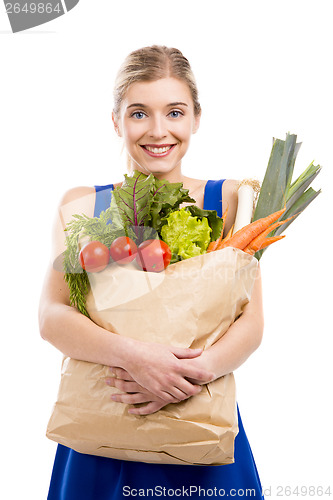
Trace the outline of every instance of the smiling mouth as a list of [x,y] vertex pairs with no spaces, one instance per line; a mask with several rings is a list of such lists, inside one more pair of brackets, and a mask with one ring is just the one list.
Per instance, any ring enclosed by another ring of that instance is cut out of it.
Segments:
[[177,144],[172,144],[170,145],[141,145],[142,148],[149,154],[155,156],[163,156],[169,153],[176,145]]

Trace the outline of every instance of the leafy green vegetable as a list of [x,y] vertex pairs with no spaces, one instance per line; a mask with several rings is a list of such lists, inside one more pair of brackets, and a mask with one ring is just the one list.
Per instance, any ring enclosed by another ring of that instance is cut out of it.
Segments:
[[178,254],[183,259],[185,259],[199,255],[205,252],[211,239],[210,235],[211,231],[207,218],[202,218],[201,220],[197,217],[193,217],[185,208],[170,213],[166,219],[167,223],[161,228],[161,237],[168,245],[172,253]]
[[[195,202],[194,199],[188,196],[188,190],[183,188],[183,183],[171,183],[165,180],[160,180],[156,178],[151,174],[147,176],[138,171],[134,171],[132,176],[125,175],[125,180],[122,186],[114,189],[111,201],[112,222],[120,228],[131,227],[136,231],[136,228],[140,226],[149,226],[159,232],[162,224],[162,218],[166,217],[171,211],[176,209],[184,202]],[[140,240],[147,239],[139,236],[141,232],[137,231],[137,236]]]
[[315,191],[311,186],[307,190],[300,195],[289,210],[288,209],[284,215],[283,213],[283,220],[288,218],[292,216],[296,216],[292,220],[287,222],[275,230],[274,234],[277,235],[281,234],[285,230],[302,212],[316,197],[320,194],[321,190]]
[[101,212],[100,217],[90,218],[84,215],[73,215],[73,219],[66,225],[66,249],[63,255],[63,267],[65,274],[65,280],[68,285],[70,293],[70,303],[77,308],[83,314],[89,317],[88,313],[85,306],[86,298],[90,288],[89,279],[87,272],[83,270],[79,262],[79,256],[80,248],[79,241],[85,239],[99,241],[109,247],[114,239],[123,234],[123,230],[110,223],[111,217],[111,212],[110,208],[105,211]]
[[188,190],[183,188],[183,183],[170,183],[167,181],[155,178],[153,197],[150,210],[150,216],[146,224],[152,226],[155,230],[159,232],[163,224],[165,224],[165,218],[173,211],[178,209],[181,204],[185,202],[190,203],[195,203],[195,200],[188,195]]
[[[161,232],[164,226],[168,224],[168,216],[178,210],[182,203],[196,203],[188,194],[188,190],[183,188],[183,183],[173,183],[155,178],[152,174],[148,176],[136,170],[131,176],[125,174],[125,179],[121,187],[117,187],[113,190],[110,206],[97,217],[90,218],[84,215],[74,215],[72,221],[66,226],[66,250],[64,254],[64,263],[65,279],[69,287],[71,304],[77,307],[84,315],[89,316],[85,306],[86,296],[90,289],[89,276],[79,265],[80,239],[99,241],[109,247],[117,237],[125,235],[133,239],[137,245],[147,239],[161,237]],[[203,210],[193,205],[189,205],[181,212],[195,221],[189,226],[188,240],[183,243],[180,248],[180,254],[173,252],[171,263],[204,252],[212,238],[217,239],[221,232],[222,220],[214,210]],[[191,245],[189,239],[192,238]]]
[[70,292],[70,304],[76,307],[83,314],[88,317],[90,317],[88,312],[86,308],[86,296],[90,289],[90,285],[88,276],[86,272],[81,270],[81,272],[75,274],[70,272],[65,272],[65,280],[69,288]]
[[222,230],[223,222],[222,218],[218,216],[216,210],[206,210],[196,206],[197,205],[190,205],[186,207],[187,212],[188,210],[192,216],[200,218],[207,218],[209,224],[212,230],[210,237],[211,237],[211,241],[215,241],[220,235]]
[[314,165],[313,160],[311,163],[305,170],[291,185],[288,190],[287,195],[287,211],[291,207],[294,202],[298,199],[299,193],[303,193],[305,190],[311,183],[316,176],[317,176],[321,169],[320,165]]
[[[317,176],[321,169],[319,165],[315,166],[312,162],[307,168],[295,181],[291,182],[296,158],[301,145],[300,143],[296,143],[297,136],[288,134],[285,141],[276,139],[274,141],[269,161],[261,188],[254,214],[253,221],[268,215],[283,208],[286,202],[286,211],[279,220],[284,220],[293,215],[299,215],[317,196],[321,191],[316,191],[309,187],[313,180]],[[270,236],[280,234],[298,217],[294,217],[292,220],[281,226],[271,233]],[[261,250],[254,255],[259,260],[265,250]]]
[[152,197],[151,192],[153,188],[154,179],[152,175],[147,176],[137,171],[135,171],[133,176],[131,177],[125,174],[125,180],[121,187],[116,187],[112,194],[111,203],[112,223],[120,228],[131,226],[135,227],[137,226],[144,225],[145,220],[148,218]]
[[[283,216],[283,220],[297,213],[302,205],[303,204],[299,202],[300,200],[305,201],[304,195],[307,193],[306,200],[311,192],[312,196],[315,192],[315,198],[320,192],[320,190],[317,192],[311,188],[307,189],[310,185],[314,179],[319,173],[322,168],[318,165],[314,165],[313,161],[309,166],[293,183],[288,190],[287,195],[286,212]],[[305,206],[301,208],[301,211],[304,210]],[[282,227],[286,228],[289,223]]]
[[253,219],[254,220],[261,218],[281,209],[284,205],[286,192],[289,187],[297,154],[301,145],[296,143],[296,135],[291,135],[287,134],[286,140],[275,139],[273,145],[269,161],[261,187]]

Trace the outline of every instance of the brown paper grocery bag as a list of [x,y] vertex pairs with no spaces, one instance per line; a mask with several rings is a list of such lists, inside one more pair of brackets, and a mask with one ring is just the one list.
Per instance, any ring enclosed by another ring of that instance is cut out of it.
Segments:
[[[156,463],[218,465],[233,463],[234,439],[238,431],[234,375],[230,373],[204,386],[199,394],[177,404],[170,404],[154,414],[142,416],[128,414],[128,405],[112,402],[109,396],[118,389],[106,386],[104,379],[109,376],[108,367],[65,357],[63,361],[60,386],[57,400],[47,427],[47,437],[79,452],[121,459]],[[256,274],[257,260],[241,251],[231,247],[208,253],[172,264],[160,273],[145,272],[137,268],[134,263],[126,266],[110,265],[102,272],[90,274],[91,290],[87,298],[87,308],[92,320],[109,331],[148,342],[155,342],[182,347],[209,347],[221,337],[240,314],[250,298]]]

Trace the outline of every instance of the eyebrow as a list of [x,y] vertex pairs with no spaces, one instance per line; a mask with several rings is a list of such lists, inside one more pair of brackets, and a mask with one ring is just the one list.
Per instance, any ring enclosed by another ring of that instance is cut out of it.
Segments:
[[[136,107],[147,108],[148,106],[142,103],[133,103],[126,108],[128,109],[134,107]],[[170,103],[166,106],[171,107],[179,105],[188,106],[186,103],[177,101],[179,102],[176,102]]]

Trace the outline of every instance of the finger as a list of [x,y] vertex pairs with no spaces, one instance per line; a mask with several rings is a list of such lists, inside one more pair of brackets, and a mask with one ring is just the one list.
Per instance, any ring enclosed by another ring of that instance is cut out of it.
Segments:
[[179,372],[183,375],[181,376],[188,378],[193,379],[204,382],[209,382],[215,380],[216,377],[214,373],[207,370],[206,369],[195,366],[189,361],[188,364],[185,359],[182,363],[181,371]]
[[181,399],[179,398],[180,401],[188,398],[197,394],[202,391],[202,386],[197,384],[193,384],[184,379],[180,386],[179,385],[179,389],[180,393],[184,396]]
[[196,379],[191,379],[193,378],[186,377],[186,381],[187,379],[191,384],[196,385],[203,385],[207,382],[200,381]]
[[159,396],[165,403],[165,404],[176,403],[180,402],[200,392],[200,390],[196,389],[191,389],[186,393],[176,388],[171,388],[173,389],[168,392],[169,391],[162,391]]
[[167,374],[162,381],[163,384],[153,392],[166,403],[173,403],[181,401],[189,397],[198,393],[200,389],[189,382],[182,376],[177,375],[173,374]]
[[135,382],[131,382],[125,381],[121,379],[111,378],[107,378],[106,380],[105,378],[105,383],[110,386],[114,387],[124,392],[131,393],[138,392],[142,393],[147,394],[148,391],[147,391],[141,386]]
[[121,368],[117,367],[110,367],[109,369],[111,373],[111,377],[112,375],[116,378],[117,378],[129,381],[134,381],[134,380],[129,373],[125,370]]
[[162,402],[150,402],[148,404],[138,408],[131,408],[127,411],[131,414],[138,415],[146,415],[151,414],[156,412],[165,406]]
[[180,401],[180,400],[177,393],[177,397],[172,394],[171,393],[171,392],[160,390],[156,395],[162,402],[163,400],[164,405],[172,403],[176,403]]
[[198,371],[200,372],[195,371],[184,376],[186,377],[193,378],[203,383],[208,383],[213,381],[216,379],[216,375],[212,372],[207,371],[203,370],[205,371]]
[[193,358],[197,357],[201,355],[204,349],[180,348],[176,347],[172,347],[171,350],[176,357],[180,359],[189,358]]
[[188,382],[188,386],[185,387],[184,390],[179,388],[173,388],[169,391],[164,391],[167,393],[171,395],[173,399],[169,402],[173,403],[182,401],[200,392],[201,388],[200,386],[194,386]]
[[127,404],[134,404],[143,403],[151,401],[151,399],[146,395],[140,393],[132,394],[128,394],[124,393],[126,394],[113,394],[111,397],[112,401]]

